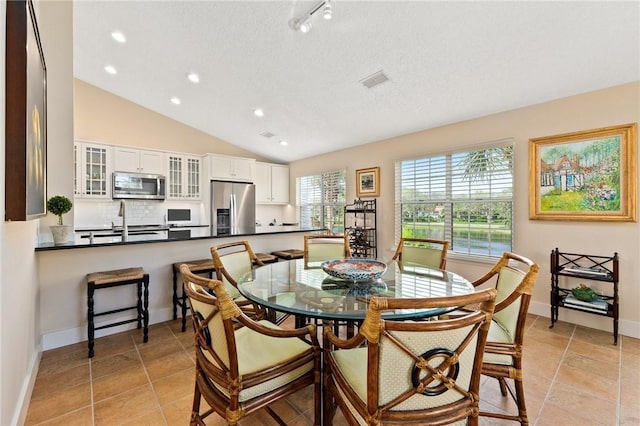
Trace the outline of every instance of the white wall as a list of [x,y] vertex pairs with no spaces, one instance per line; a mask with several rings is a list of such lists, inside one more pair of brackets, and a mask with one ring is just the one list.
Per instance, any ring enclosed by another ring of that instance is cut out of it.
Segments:
[[[48,217],[43,219],[24,222],[2,222],[0,226],[1,250],[0,292],[1,376],[1,394],[0,425],[22,424],[38,366],[40,351],[40,310],[39,271],[34,250],[37,243],[38,227],[54,223],[56,218]],[[47,186],[48,195],[61,194],[72,196],[72,151],[73,133],[72,96],[73,90],[72,65],[72,2],[36,2],[35,6],[47,69],[48,91],[48,179]],[[5,83],[4,74],[5,46],[3,25],[0,45],[2,77],[0,81],[2,92],[1,121],[5,120],[4,107]],[[0,133],[3,149],[0,163],[2,168],[0,187],[2,208],[4,213],[5,161],[4,157],[5,137],[4,130]],[[6,3],[0,2],[0,21],[5,23]]]

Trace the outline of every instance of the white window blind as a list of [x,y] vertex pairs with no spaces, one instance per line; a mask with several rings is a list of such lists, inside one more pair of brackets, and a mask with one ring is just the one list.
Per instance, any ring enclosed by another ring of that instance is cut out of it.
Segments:
[[511,141],[477,149],[396,162],[396,241],[400,236],[409,237],[441,239],[449,241],[451,250],[458,253],[495,256],[499,256],[505,251],[511,251],[513,235],[512,207],[513,189],[513,147]]
[[301,226],[317,228],[321,227],[330,230],[335,233],[342,233],[344,229],[344,206],[346,202],[346,170],[338,170],[315,175],[299,177],[296,179],[297,191],[297,204],[299,208],[299,221]]

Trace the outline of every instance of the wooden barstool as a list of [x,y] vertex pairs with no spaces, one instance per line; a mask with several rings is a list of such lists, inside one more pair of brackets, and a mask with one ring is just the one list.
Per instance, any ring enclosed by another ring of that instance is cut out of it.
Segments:
[[211,258],[201,259],[173,263],[173,320],[177,319],[177,307],[181,306],[182,322],[181,332],[186,331],[186,313],[189,307],[186,294],[184,290],[184,283],[181,284],[182,291],[181,295],[177,295],[178,281],[178,276],[180,272],[180,265],[186,264],[191,272],[195,274],[200,274],[207,273],[209,278],[212,278],[212,273],[216,271]]
[[266,253],[255,253],[256,257],[263,263],[265,264],[278,262],[279,258],[276,256],[272,254]]
[[270,253],[278,257],[278,258],[286,260],[299,259],[304,257],[304,250],[296,249],[288,249],[284,250],[274,251]]
[[[94,340],[95,330],[98,330],[134,322],[137,322],[137,329],[143,328],[143,340],[146,344],[148,340],[148,324],[149,320],[148,305],[148,295],[149,275],[145,273],[143,268],[139,267],[99,272],[87,274],[87,279],[88,291],[87,295],[88,309],[88,358],[94,357]],[[94,294],[95,290],[120,286],[134,284],[137,284],[137,302],[135,306],[124,307],[98,313],[94,313]],[[106,315],[135,309],[137,313],[136,318],[130,319],[95,327],[94,318],[98,316]]]

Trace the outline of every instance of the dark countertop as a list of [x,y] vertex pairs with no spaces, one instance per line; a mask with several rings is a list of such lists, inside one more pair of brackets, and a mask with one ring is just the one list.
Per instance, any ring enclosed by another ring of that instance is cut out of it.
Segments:
[[[303,232],[323,231],[323,228],[304,228],[297,226],[257,226],[254,232],[248,233],[237,233],[214,235],[213,236],[209,226],[180,226],[176,227],[163,227],[157,234],[129,235],[128,240],[122,243],[120,236],[109,234],[109,238],[104,238],[97,236],[92,244],[89,238],[77,238],[75,242],[58,245],[54,245],[53,242],[39,244],[34,251],[44,251],[116,246],[156,243],[169,243],[179,241],[197,240],[208,239],[276,234]],[[167,236],[167,229],[184,229],[186,228],[191,229],[191,236],[187,238],[171,239]],[[84,229],[77,229],[75,233],[81,233],[98,232],[105,233],[111,229],[98,228],[94,229],[82,228]]]

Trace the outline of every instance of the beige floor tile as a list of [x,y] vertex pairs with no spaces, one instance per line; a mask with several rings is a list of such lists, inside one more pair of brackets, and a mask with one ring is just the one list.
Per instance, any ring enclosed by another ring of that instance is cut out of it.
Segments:
[[613,363],[617,364],[621,358],[621,351],[619,346],[609,345],[596,345],[580,340],[573,339],[568,346],[568,351],[574,353],[581,354],[589,358],[608,363],[606,364]]
[[583,375],[592,375],[592,372],[597,372],[595,375],[611,381],[612,382],[618,382],[620,368],[618,363],[613,361],[603,364],[603,361],[593,359],[589,353],[583,354],[570,351],[569,350],[563,359],[562,364],[573,368],[582,372]]
[[554,385],[549,395],[549,400],[552,404],[579,415],[584,418],[605,425],[615,424],[616,420],[617,407],[616,388],[609,389],[614,394],[613,398],[602,398],[594,395],[588,387],[577,388],[560,383]]
[[49,420],[39,424],[39,426],[88,426],[93,425],[92,412],[91,405],[77,410],[51,420]]
[[48,394],[59,392],[83,383],[88,383],[90,380],[90,370],[88,362],[68,369],[58,371],[54,373],[44,374],[38,374],[34,387],[32,398],[40,398]]
[[564,425],[568,426],[572,425],[579,426],[602,426],[603,424],[584,417],[581,415],[581,411],[576,412],[569,408],[565,408],[555,404],[557,403],[550,402],[545,405],[540,416],[535,423],[536,426],[557,426]]
[[90,360],[88,357],[88,348],[86,342],[82,344],[69,345],[74,349],[70,350],[61,350],[68,347],[59,348],[49,351],[43,353],[39,367],[38,374],[44,375],[68,370],[82,365],[89,364]]
[[168,426],[179,426],[188,425],[190,420],[193,401],[193,388],[190,394],[179,399],[175,400],[170,403],[162,405],[162,410]]
[[135,349],[135,344],[131,336],[127,331],[120,333],[99,338],[95,340],[94,349],[94,356],[91,361],[97,361],[108,357]]
[[305,412],[309,411],[313,414],[314,404],[314,385],[310,385],[305,388],[286,398],[293,406],[297,408],[299,412]]
[[91,405],[91,384],[87,382],[58,392],[47,394],[46,397],[32,399],[28,410],[26,422],[27,425],[32,425],[61,416]]
[[152,385],[161,406],[168,404],[185,397],[193,395],[195,384],[195,367],[191,367],[177,372],[171,375],[166,376],[152,382]]
[[617,401],[618,393],[618,381],[607,378],[599,374],[593,374],[593,372],[598,372],[602,369],[586,370],[565,364],[563,364],[558,371],[554,388],[563,385],[574,389],[576,394],[586,389],[589,389],[589,396],[591,396],[614,402]]
[[193,376],[195,369],[195,363],[185,350],[181,349],[182,350],[154,359],[150,359],[145,362],[146,369],[149,376],[152,381],[155,381],[159,379],[190,368],[192,374],[189,376]]
[[532,325],[531,329],[527,331],[536,330],[543,331],[566,337],[570,337],[573,335],[576,325],[561,321],[556,321],[553,326],[553,328],[548,328],[551,326],[551,322],[549,318],[539,317]]
[[626,353],[633,354],[640,356],[640,339],[636,339],[625,336],[620,336],[619,338],[620,344],[622,348],[622,352],[626,354]]
[[166,339],[160,342],[155,342],[144,345],[139,345],[138,348],[142,359],[144,363],[156,360],[168,355],[184,351],[185,350],[175,337],[170,338],[172,339]]
[[[133,418],[120,424],[120,426],[158,426],[167,425],[166,419],[161,409],[157,409],[138,417]],[[184,425],[188,425],[188,421],[182,424]]]
[[142,365],[136,368],[131,368],[101,377],[93,381],[93,397],[94,403],[102,401],[116,396],[129,391],[131,389],[140,387],[149,383],[148,377]]
[[96,360],[91,362],[91,372],[93,380],[95,380],[114,373],[142,367],[142,361],[137,350],[134,349],[129,351],[114,355],[110,357]]
[[98,402],[94,404],[94,418],[96,426],[111,425],[116,425],[135,418],[140,417],[160,408],[156,397],[149,383],[140,387],[132,389],[115,397]]
[[606,346],[611,346],[616,347],[613,344],[614,341],[612,331],[606,331],[589,328],[581,326],[576,326],[576,329],[574,333],[574,339],[591,343],[595,345]]

